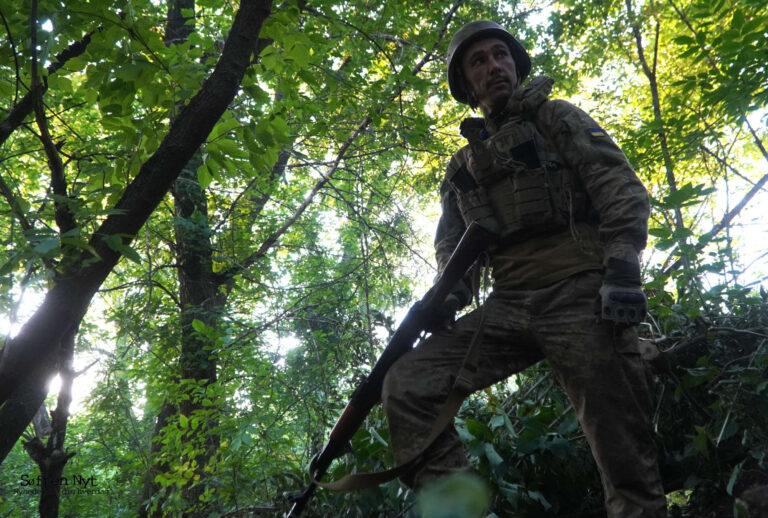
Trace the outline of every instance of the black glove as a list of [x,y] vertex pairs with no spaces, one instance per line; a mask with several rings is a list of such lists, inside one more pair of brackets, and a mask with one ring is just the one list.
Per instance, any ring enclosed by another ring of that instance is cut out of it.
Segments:
[[609,257],[606,267],[603,284],[599,291],[601,302],[601,317],[606,320],[632,325],[638,324],[644,320],[647,307],[646,297],[641,288],[640,271],[639,264]]
[[455,321],[455,313],[464,305],[456,294],[449,294],[446,298],[442,305],[434,310],[428,310],[424,307],[424,313],[420,316],[423,320],[425,329],[430,332],[434,333],[443,329],[449,329]]

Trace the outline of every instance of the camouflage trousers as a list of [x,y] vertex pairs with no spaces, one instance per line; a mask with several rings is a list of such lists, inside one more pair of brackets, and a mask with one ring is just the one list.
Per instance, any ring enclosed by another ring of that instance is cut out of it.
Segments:
[[[484,312],[477,373],[474,379],[474,390],[481,390],[543,359],[547,359],[554,373],[571,400],[600,472],[608,518],[666,517],[665,497],[657,465],[657,454],[649,424],[652,407],[644,367],[637,348],[637,336],[633,327],[617,334],[612,323],[598,321],[594,313],[595,302],[602,279],[599,272],[592,271],[575,275],[543,289],[490,294],[484,306],[458,319],[452,328],[434,334],[395,363],[385,378],[382,397],[389,423],[391,440],[396,462],[403,463],[423,449],[423,444],[464,360],[468,346]],[[416,489],[437,476],[469,468],[469,464],[455,429],[450,426],[425,453],[420,466],[402,480]]]

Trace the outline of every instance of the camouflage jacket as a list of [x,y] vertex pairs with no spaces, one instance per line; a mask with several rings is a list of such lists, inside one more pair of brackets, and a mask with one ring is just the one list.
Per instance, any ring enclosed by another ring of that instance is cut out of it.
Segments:
[[[474,142],[479,138],[491,141],[496,135],[509,129],[507,125],[523,120],[532,121],[544,141],[543,146],[553,153],[557,162],[557,174],[573,175],[585,193],[591,210],[597,217],[576,222],[573,217],[566,227],[532,234],[524,239],[504,244],[494,249],[491,259],[495,292],[510,289],[536,289],[556,282],[581,271],[600,269],[610,256],[634,262],[646,243],[649,212],[648,194],[623,153],[602,128],[582,110],[565,101],[547,99],[554,81],[547,77],[539,77],[513,93],[501,118],[471,119],[462,124],[462,133],[473,141],[464,126],[475,128]],[[460,168],[465,167],[476,177],[477,163],[488,164],[499,158],[494,156],[475,156],[482,147],[467,144],[450,159],[441,189],[442,214],[436,231],[435,244],[438,267],[441,272],[466,227],[466,222],[459,205],[455,185],[449,181]],[[465,302],[469,302],[470,289],[467,285],[459,291]]]

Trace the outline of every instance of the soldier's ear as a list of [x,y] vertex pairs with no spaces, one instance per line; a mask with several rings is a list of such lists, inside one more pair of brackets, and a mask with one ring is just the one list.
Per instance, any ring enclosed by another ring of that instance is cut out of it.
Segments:
[[478,105],[477,98],[467,79],[463,72],[463,69],[459,67],[458,72],[458,79],[463,86],[468,99],[468,103],[472,109],[477,109]]
[[467,93],[468,101],[469,104],[472,109],[477,109],[478,105],[478,102],[475,94],[473,90],[469,89],[467,89]]

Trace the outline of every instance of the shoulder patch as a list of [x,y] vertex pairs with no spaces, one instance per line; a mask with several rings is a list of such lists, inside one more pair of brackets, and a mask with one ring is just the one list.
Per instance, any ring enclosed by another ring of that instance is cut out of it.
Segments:
[[607,135],[602,129],[598,127],[593,127],[595,128],[590,128],[587,130],[591,137],[606,137]]

